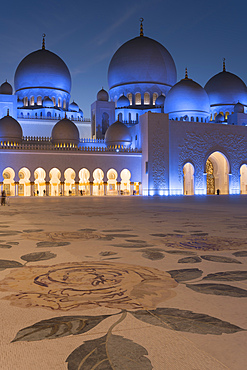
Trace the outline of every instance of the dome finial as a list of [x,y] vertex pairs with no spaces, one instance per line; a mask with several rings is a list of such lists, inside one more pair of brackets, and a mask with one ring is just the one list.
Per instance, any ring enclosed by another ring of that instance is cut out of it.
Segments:
[[140,36],[144,36],[143,29],[143,23],[141,23],[145,20],[142,18],[138,19],[140,20]]
[[223,72],[225,72],[226,71],[225,58],[223,58]]
[[185,71],[185,79],[188,79],[188,70],[186,66]]
[[43,36],[42,45],[42,49],[45,50],[45,39],[46,35],[44,32]]

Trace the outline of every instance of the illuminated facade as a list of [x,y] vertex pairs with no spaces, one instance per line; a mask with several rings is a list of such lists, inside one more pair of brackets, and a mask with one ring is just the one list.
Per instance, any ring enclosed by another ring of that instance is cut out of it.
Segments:
[[29,196],[92,195],[170,195],[247,194],[247,89],[245,83],[237,76],[227,71],[224,60],[222,71],[211,78],[204,88],[188,77],[187,69],[183,79],[177,83],[176,66],[169,52],[158,42],[144,36],[141,23],[140,36],[128,41],[117,50],[110,61],[108,73],[109,91],[100,90],[91,108],[91,120],[84,118],[82,110],[71,98],[71,76],[68,68],[61,58],[46,49],[44,37],[42,48],[26,56],[17,67],[14,80],[15,92],[7,81],[0,86],[0,180],[1,190],[5,189],[8,195]]

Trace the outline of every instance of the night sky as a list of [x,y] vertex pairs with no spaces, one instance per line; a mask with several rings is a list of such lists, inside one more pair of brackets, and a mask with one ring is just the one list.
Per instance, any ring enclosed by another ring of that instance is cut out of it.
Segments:
[[0,25],[0,84],[7,79],[13,86],[14,75],[16,68],[21,60],[29,53],[41,48],[42,34],[46,34],[46,48],[60,56],[65,62],[70,70],[72,78],[72,87],[71,98],[77,102],[84,113],[84,117],[90,117],[90,105],[96,98],[97,91],[103,87],[108,90],[107,75],[108,66],[112,56],[123,43],[139,35],[139,18],[144,17],[144,35],[154,39],[163,44],[171,54],[176,64],[179,80],[184,77],[184,68],[188,67],[189,77],[204,86],[210,77],[222,70],[222,58],[226,57],[226,69],[236,74],[247,83],[247,49],[246,45],[247,27],[247,0],[209,0],[205,1],[197,0],[161,0],[117,1],[107,0],[103,1],[53,0],[33,1],[23,0],[8,0],[5,4],[1,0]]

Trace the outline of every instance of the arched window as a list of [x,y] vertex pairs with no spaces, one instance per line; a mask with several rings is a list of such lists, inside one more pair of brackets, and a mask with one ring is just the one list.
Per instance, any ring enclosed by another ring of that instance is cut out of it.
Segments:
[[135,105],[141,105],[141,94],[140,93],[136,93],[135,96]]
[[66,109],[66,99],[64,99],[63,102],[63,109]]
[[55,107],[56,105],[56,101],[55,97],[52,97],[52,100]]
[[31,96],[30,101],[30,105],[33,106],[34,104],[34,96]]
[[199,118],[197,116],[196,118],[196,122],[199,122]]
[[144,92],[144,105],[150,105],[150,94],[146,92],[145,94]]
[[131,113],[129,113],[129,123],[131,123]]
[[37,98],[37,105],[42,105],[42,98],[43,97],[39,96]]
[[217,115],[217,112],[215,113],[214,114],[214,121]]
[[50,118],[51,116],[51,112],[47,112],[47,118]]
[[201,122],[203,122],[203,118],[201,118]]
[[24,97],[23,102],[24,102],[24,106],[28,106],[28,98],[26,97]]
[[132,94],[130,93],[128,94],[127,95],[128,100],[129,98],[130,104],[131,106],[132,104]]
[[191,122],[194,122],[194,117],[192,115],[191,119]]
[[137,112],[136,114],[136,121],[138,124],[139,120],[139,116]]
[[158,94],[157,93],[153,93],[153,105],[155,105],[156,100],[158,96]]
[[40,112],[40,117],[42,117],[42,112]]
[[61,98],[58,98],[58,107],[60,107],[61,109],[62,102]]
[[122,122],[123,120],[123,115],[124,114],[120,113],[118,115],[118,121]]
[[225,122],[228,118],[229,114],[229,112],[226,112],[225,115]]

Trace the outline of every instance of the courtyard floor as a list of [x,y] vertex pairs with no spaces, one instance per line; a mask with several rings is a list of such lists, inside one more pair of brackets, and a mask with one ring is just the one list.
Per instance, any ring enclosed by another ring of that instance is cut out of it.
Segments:
[[246,369],[247,357],[246,345],[247,339],[247,196],[135,197],[49,197],[11,198],[9,204],[0,208],[0,369],[37,370],[88,369],[147,370],[152,369],[163,370]]

